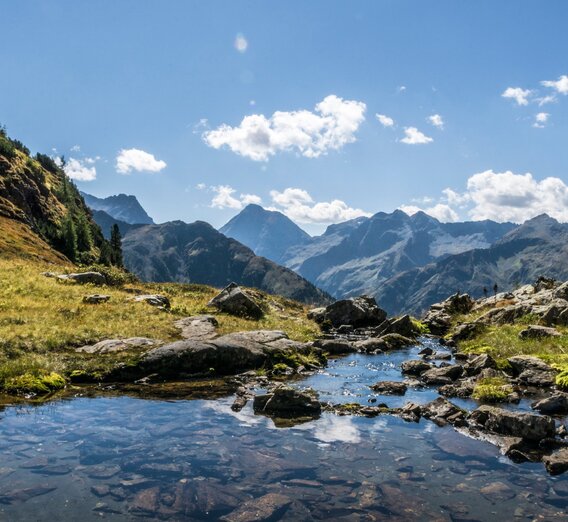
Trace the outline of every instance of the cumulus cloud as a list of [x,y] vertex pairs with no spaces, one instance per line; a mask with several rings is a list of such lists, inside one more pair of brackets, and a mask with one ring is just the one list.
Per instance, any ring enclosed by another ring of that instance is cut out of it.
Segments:
[[119,174],[128,174],[133,171],[142,172],[159,172],[167,166],[166,162],[156,159],[154,155],[139,149],[134,148],[130,149],[121,149],[118,154],[116,160],[116,169]]
[[239,33],[235,38],[234,42],[234,46],[237,51],[241,53],[245,53],[247,51],[248,47],[248,42],[244,35],[243,35]]
[[532,91],[527,89],[523,89],[519,87],[509,87],[502,93],[501,97],[512,99],[520,106],[526,106],[529,102],[528,98],[532,93]]
[[434,114],[430,116],[429,115],[428,119],[431,124],[435,127],[442,129],[444,128],[444,122],[442,116],[438,114]]
[[252,194],[240,194],[238,198],[232,195],[238,192],[230,186],[226,185],[211,186],[210,188],[215,194],[211,202],[211,207],[220,209],[229,208],[239,210],[245,206],[252,203],[256,204],[260,204],[262,201],[259,196]]
[[92,159],[87,157],[87,160],[81,160],[73,158],[70,158],[64,166],[64,170],[68,177],[71,179],[79,181],[92,181],[96,179],[96,168],[93,166],[88,167],[86,163],[92,165],[95,161],[87,161]]
[[295,188],[288,188],[281,192],[274,190],[270,192],[273,203],[278,207],[273,208],[280,211],[293,220],[302,223],[314,223],[325,224],[336,223],[352,219],[363,216],[370,216],[371,214],[360,209],[350,207],[343,201],[337,199],[327,202],[315,202],[309,193],[303,189]]
[[405,137],[401,139],[401,142],[412,145],[417,144],[425,144],[433,142],[432,138],[427,136],[415,127],[407,127],[404,129]]
[[545,112],[540,112],[535,115],[535,120],[533,124],[533,127],[538,128],[544,128],[549,118],[550,114]]
[[335,95],[330,95],[316,105],[314,111],[303,110],[293,111],[277,111],[268,118],[261,114],[255,114],[244,117],[240,124],[234,127],[224,124],[216,129],[203,133],[203,140],[209,146],[216,149],[227,147],[235,153],[249,158],[255,161],[266,161],[278,152],[287,151],[295,151],[306,157],[315,158],[326,153],[330,150],[337,150],[349,143],[356,141],[355,134],[364,119],[366,105],[362,102],[351,100],[345,100]]
[[385,127],[392,127],[395,123],[393,119],[383,114],[378,114],[378,113],[375,115],[379,122]]
[[553,103],[557,102],[557,97],[554,95],[545,95],[547,96],[540,97],[535,100],[538,104],[540,107],[549,103]]
[[546,87],[552,88],[559,93],[564,95],[568,95],[568,75],[561,75],[558,80],[554,81],[542,81],[541,84]]
[[517,174],[510,171],[498,172],[488,170],[472,175],[468,180],[466,189],[462,194],[450,188],[445,188],[437,204],[425,208],[415,205],[400,205],[400,209],[411,215],[421,210],[435,217],[441,221],[454,221],[468,217],[474,220],[482,220],[489,219],[500,222],[508,221],[521,223],[538,215],[545,213],[560,221],[568,222],[568,185],[559,178],[549,177],[539,181],[531,173]]
[[491,219],[498,221],[511,221],[519,223],[543,213],[547,214],[561,221],[568,221],[568,186],[559,178],[549,177],[539,181],[534,178],[531,173],[521,174],[515,174],[510,171],[497,173],[492,170],[472,175],[467,182],[467,190],[474,207],[468,212],[474,220]]
[[447,204],[439,203],[431,207],[423,208],[413,205],[402,205],[398,208],[410,216],[420,211],[422,211],[442,222],[454,222],[458,220],[459,216],[457,212]]

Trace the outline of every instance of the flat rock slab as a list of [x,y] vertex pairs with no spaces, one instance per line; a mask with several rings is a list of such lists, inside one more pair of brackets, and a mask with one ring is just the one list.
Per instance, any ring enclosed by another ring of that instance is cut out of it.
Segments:
[[174,324],[175,327],[181,330],[181,336],[185,339],[208,340],[217,337],[216,329],[218,325],[217,319],[212,315],[202,315],[198,316],[193,316],[178,320]]
[[158,294],[144,294],[142,295],[138,295],[132,299],[135,302],[144,302],[152,306],[159,307],[165,309],[169,309],[171,305],[169,299],[165,296]]
[[134,338],[122,339],[110,339],[101,341],[93,345],[89,345],[74,349],[76,352],[81,353],[98,354],[115,353],[135,348],[156,346],[162,343],[161,341],[143,337],[132,337]]
[[171,377],[209,372],[227,375],[261,367],[272,355],[278,352],[297,352],[306,353],[313,349],[311,345],[292,341],[283,331],[256,330],[258,331],[238,332],[226,335],[209,340],[188,339],[168,344],[151,350],[145,354],[137,366],[127,369],[133,373],[133,377],[155,373],[165,377]]
[[106,279],[104,275],[98,272],[84,272],[82,273],[78,273],[62,274],[57,276],[57,279],[67,281],[72,281],[81,284],[106,285]]
[[519,339],[534,339],[552,337],[557,337],[561,335],[555,328],[548,327],[536,325],[530,325],[519,333]]

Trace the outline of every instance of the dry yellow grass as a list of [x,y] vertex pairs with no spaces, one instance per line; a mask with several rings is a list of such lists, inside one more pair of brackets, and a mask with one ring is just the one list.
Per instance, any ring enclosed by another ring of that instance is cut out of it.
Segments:
[[[40,274],[45,271],[58,272],[68,271],[70,267],[0,255],[0,380],[29,371],[35,374],[44,371],[67,372],[79,368],[100,371],[137,354],[120,354],[107,356],[76,354],[73,348],[105,339],[140,336],[169,341],[179,339],[179,331],[173,326],[174,320],[191,315],[214,312],[206,304],[219,290],[203,285],[137,283],[123,287],[98,287],[58,281]],[[318,332],[317,326],[306,318],[306,307],[292,301],[251,290],[266,310],[265,318],[256,321],[215,313],[219,322],[219,333],[258,329],[283,329],[293,340],[306,341],[314,338]],[[173,308],[168,313],[145,304],[132,301],[133,290],[149,293],[161,293],[170,299]],[[96,305],[83,304],[83,297],[92,293],[103,293],[111,296],[109,302]]]

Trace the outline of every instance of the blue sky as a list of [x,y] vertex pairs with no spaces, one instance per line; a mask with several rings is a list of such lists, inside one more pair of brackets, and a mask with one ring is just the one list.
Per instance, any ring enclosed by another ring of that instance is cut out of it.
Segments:
[[31,0],[3,3],[0,18],[2,74],[0,84],[0,122],[34,151],[66,155],[69,173],[76,178],[79,188],[100,197],[122,192],[136,195],[156,221],[204,219],[219,227],[251,200],[285,212],[310,232],[320,232],[326,224],[358,215],[403,208],[410,212],[421,208],[444,220],[487,218],[520,221],[544,211],[568,222],[568,80],[567,1],[512,0],[467,2],[451,1],[215,1],[201,2]]

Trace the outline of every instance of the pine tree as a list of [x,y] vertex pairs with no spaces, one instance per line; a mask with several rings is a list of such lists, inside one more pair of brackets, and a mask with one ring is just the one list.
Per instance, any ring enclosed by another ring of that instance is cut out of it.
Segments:
[[93,244],[93,240],[90,225],[84,213],[81,213],[79,216],[77,226],[77,246],[79,252],[87,252],[91,251]]
[[62,231],[63,249],[63,253],[72,261],[76,261],[78,253],[77,240],[77,235],[74,223],[70,216],[67,216],[64,221]]
[[101,245],[100,249],[99,262],[100,264],[108,266],[112,264],[112,251],[110,245],[108,241],[104,241]]
[[111,247],[111,263],[116,266],[121,267],[123,266],[122,241],[121,238],[121,234],[118,225],[114,224],[111,228],[110,249]]

